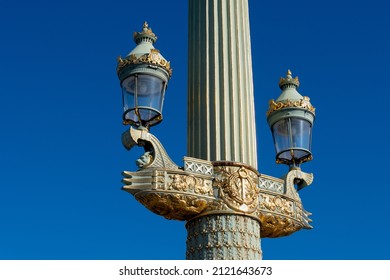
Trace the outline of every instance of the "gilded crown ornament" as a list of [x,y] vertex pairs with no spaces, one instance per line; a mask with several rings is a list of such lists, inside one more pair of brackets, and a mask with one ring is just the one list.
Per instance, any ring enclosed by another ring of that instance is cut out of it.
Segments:
[[285,85],[293,85],[297,87],[295,88],[298,88],[300,84],[299,81],[298,76],[294,77],[296,78],[292,78],[292,73],[289,68],[288,70],[285,78],[281,77],[279,82],[279,86],[282,90]]
[[143,28],[141,32],[134,32],[133,34],[134,40],[138,45],[139,40],[142,38],[149,38],[155,43],[157,39],[157,36],[153,33],[151,28],[149,26],[147,22],[145,21],[143,25]]

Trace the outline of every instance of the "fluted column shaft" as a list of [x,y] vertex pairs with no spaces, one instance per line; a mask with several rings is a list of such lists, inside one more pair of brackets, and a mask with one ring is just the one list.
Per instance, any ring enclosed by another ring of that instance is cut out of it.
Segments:
[[253,87],[250,37],[249,24],[248,0],[189,0],[189,41],[188,112],[188,156],[215,161],[225,160],[245,163],[257,169],[257,155]]

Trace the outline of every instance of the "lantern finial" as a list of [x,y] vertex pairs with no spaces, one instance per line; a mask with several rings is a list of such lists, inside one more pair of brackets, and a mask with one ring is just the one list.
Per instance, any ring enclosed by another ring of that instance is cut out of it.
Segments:
[[152,44],[156,42],[157,41],[157,37],[149,26],[149,24],[145,21],[141,32],[135,32],[133,33],[134,41],[138,44],[142,41],[151,41]]
[[292,73],[290,69],[288,69],[287,73],[285,78],[281,77],[279,82],[279,86],[282,90],[286,87],[292,86],[296,88],[298,88],[300,84],[299,81],[298,76],[294,78],[292,77]]

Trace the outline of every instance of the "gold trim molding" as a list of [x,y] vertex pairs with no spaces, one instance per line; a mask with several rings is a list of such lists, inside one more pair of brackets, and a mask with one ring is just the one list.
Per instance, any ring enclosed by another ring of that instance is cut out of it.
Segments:
[[288,100],[276,102],[273,99],[269,101],[269,109],[266,114],[267,114],[267,118],[271,113],[287,108],[297,108],[307,110],[315,114],[315,109],[310,102],[310,98],[304,95],[303,99],[297,100]]
[[132,54],[126,58],[122,58],[120,55],[117,59],[118,63],[117,68],[117,73],[121,72],[125,67],[129,65],[148,64],[152,64],[160,67],[164,69],[168,72],[169,76],[172,76],[172,69],[170,65],[170,62],[164,59],[160,54],[159,50],[155,49],[151,49],[150,52],[145,54],[138,57],[134,54]]
[[137,172],[123,172],[124,190],[130,193],[149,210],[168,219],[187,221],[194,220],[204,216],[230,214],[248,216],[261,223],[261,237],[277,237],[289,235],[303,228],[312,228],[308,223],[312,221],[307,217],[311,214],[303,209],[301,201],[294,185],[295,178],[306,181],[306,186],[312,182],[312,175],[295,170],[290,172],[284,180],[265,175],[260,175],[234,162],[234,165],[227,166],[215,165],[213,174],[198,174],[194,172],[156,168],[146,168]]

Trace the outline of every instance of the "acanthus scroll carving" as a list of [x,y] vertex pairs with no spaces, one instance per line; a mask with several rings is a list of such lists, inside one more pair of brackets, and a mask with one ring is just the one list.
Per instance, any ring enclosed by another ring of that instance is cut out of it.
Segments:
[[168,174],[169,180],[167,190],[175,190],[185,192],[195,193],[196,194],[212,196],[213,192],[211,184],[211,180],[208,180],[190,175],[176,174]]
[[203,199],[196,196],[186,195],[188,194],[170,193],[144,192],[140,192],[135,195],[135,198],[148,209],[157,214],[163,216],[168,219],[181,220],[187,220],[196,215],[200,213],[206,208],[208,203],[206,199]]

